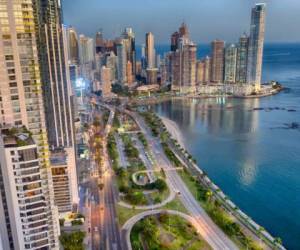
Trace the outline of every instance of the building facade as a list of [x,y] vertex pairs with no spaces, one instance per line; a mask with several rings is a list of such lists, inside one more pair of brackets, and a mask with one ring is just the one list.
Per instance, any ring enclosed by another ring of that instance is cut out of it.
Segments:
[[[22,1],[10,0],[0,2],[0,62],[2,66],[0,68],[0,104],[1,108],[0,123],[3,126],[25,126],[32,133],[32,137],[36,144],[39,162],[39,170],[42,185],[41,188],[43,194],[47,220],[46,225],[48,233],[47,237],[50,249],[58,249],[58,239],[59,229],[58,224],[57,209],[54,203],[51,174],[49,166],[49,149],[47,135],[42,89],[44,86],[44,82],[41,76],[43,72],[40,61],[39,54],[39,34],[36,29],[40,24],[40,12],[37,8],[41,5],[41,1],[26,0]],[[15,246],[7,249],[24,249],[24,246],[20,247]],[[8,163],[9,165],[9,159],[2,156]],[[9,244],[13,241],[9,236]],[[1,238],[7,236],[1,233]],[[0,228],[6,226],[1,223]],[[14,218],[11,216],[11,223]],[[24,237],[26,231],[23,231]],[[15,221],[19,218],[15,217]],[[15,207],[18,204],[14,203]]]
[[235,44],[232,44],[225,48],[225,64],[224,81],[225,83],[234,84],[236,81],[236,77],[237,59],[237,48]]
[[145,53],[146,51],[145,57],[146,55],[146,61],[147,67],[148,69],[152,69],[155,68],[155,56],[154,39],[154,35],[150,32],[146,34],[146,48]]
[[41,0],[35,4],[37,21],[37,38],[38,52],[41,71],[41,76],[43,92],[44,109],[46,114],[46,123],[49,146],[51,151],[59,148],[63,148],[67,151],[70,165],[69,167],[73,171],[69,171],[72,188],[67,191],[72,192],[73,204],[78,203],[78,195],[75,148],[74,113],[74,99],[70,75],[68,59],[67,34],[67,30],[66,26],[62,25],[62,7],[59,0]]
[[51,237],[51,231],[49,231],[48,209],[48,205],[44,195],[42,166],[39,158],[37,146],[28,130],[27,129],[14,127],[7,129],[2,129],[0,137],[0,243],[2,240],[3,249],[7,250],[11,249],[15,250],[32,249],[58,249],[57,243],[52,246]]
[[238,46],[237,51],[237,58],[236,77],[236,83],[243,84],[245,84],[247,81],[247,68],[248,50],[249,38],[245,33],[244,35],[240,37]]
[[117,43],[116,45],[117,55],[117,78],[119,83],[124,84],[127,82],[126,71],[127,60],[126,51],[125,47],[124,42],[121,38]]
[[102,97],[109,97],[111,94],[111,69],[104,66],[101,69],[101,81]]
[[69,64],[74,65],[78,65],[79,63],[79,52],[78,37],[76,31],[74,27],[68,27],[67,30],[68,51],[69,63]]
[[132,29],[133,28],[125,28],[124,32],[123,33],[123,38],[127,41],[126,44],[126,48],[127,60],[130,61],[130,62],[132,66],[132,74],[134,78],[136,74],[136,56],[135,39],[135,35]]
[[211,82],[216,83],[223,83],[224,79],[224,52],[225,42],[221,40],[214,40],[211,44],[211,52],[212,50],[211,59]]

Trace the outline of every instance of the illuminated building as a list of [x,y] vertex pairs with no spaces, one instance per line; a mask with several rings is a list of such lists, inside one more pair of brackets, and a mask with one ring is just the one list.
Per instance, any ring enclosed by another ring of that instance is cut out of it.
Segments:
[[[46,221],[40,222],[38,216],[28,213],[26,218],[18,219],[24,215],[21,211],[14,192],[6,193],[6,198],[1,193],[1,199],[8,199],[8,194],[11,195],[14,202],[10,208],[11,212],[16,213],[12,216],[6,213],[7,207],[0,206],[0,218],[6,218],[6,221],[0,223],[0,229],[12,227],[18,227],[5,232],[1,231],[1,239],[5,244],[4,249],[21,249],[32,248],[33,244],[44,246],[44,245],[51,249],[58,249],[58,240],[59,230],[57,212],[57,208],[54,203],[51,174],[49,166],[49,150],[45,117],[43,96],[42,91],[45,87],[46,82],[44,76],[46,69],[42,67],[42,62],[38,56],[42,54],[40,41],[37,30],[42,27],[45,31],[45,26],[42,26],[40,12],[37,8],[36,2],[29,0],[5,0],[0,2],[0,61],[2,66],[0,68],[0,103],[1,109],[0,122],[3,127],[8,126],[24,126],[29,130],[32,137],[36,144],[32,144],[28,145],[29,152],[36,151],[37,154],[32,159],[36,161],[35,170],[40,179],[38,182],[43,184],[39,188],[42,193],[43,201],[37,203],[41,208],[46,216]],[[9,150],[2,148],[1,157],[1,168],[8,167],[12,160],[7,155]],[[20,226],[26,219],[33,227],[36,227],[33,222],[41,223],[41,227],[38,230],[26,228],[20,231]],[[26,177],[18,179],[20,188],[27,181]],[[14,148],[15,153],[20,154],[17,151],[25,149],[16,145]],[[26,196],[19,197],[25,205]],[[22,160],[18,159],[16,165],[23,164]],[[56,2],[48,1],[48,4],[57,4]],[[40,197],[31,197],[37,201]],[[47,43],[42,44],[46,48]],[[24,165],[28,161],[25,158]],[[7,190],[10,187],[5,184]],[[15,179],[11,184],[15,183]]]

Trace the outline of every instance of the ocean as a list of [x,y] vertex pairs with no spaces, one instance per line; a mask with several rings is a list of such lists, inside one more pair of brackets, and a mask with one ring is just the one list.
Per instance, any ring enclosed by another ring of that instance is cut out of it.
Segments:
[[[206,171],[210,177],[239,207],[274,236],[282,239],[284,246],[293,250],[300,249],[300,44],[266,44],[264,49],[263,72],[263,81],[276,80],[283,84],[287,89],[279,94],[259,99],[245,99],[217,98],[197,100],[171,100],[152,106],[155,112],[172,120],[177,123],[184,138],[187,148],[197,161],[202,169]],[[203,57],[209,53],[209,45],[199,45],[198,50],[198,58]],[[156,47],[156,52],[162,54],[169,50],[169,46],[162,45]],[[261,107],[263,110],[254,110]]]

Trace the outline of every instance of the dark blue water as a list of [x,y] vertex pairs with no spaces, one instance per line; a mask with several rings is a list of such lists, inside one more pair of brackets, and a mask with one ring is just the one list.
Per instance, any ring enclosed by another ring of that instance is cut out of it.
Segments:
[[[199,164],[208,174],[240,208],[274,235],[280,237],[287,249],[300,249],[300,126],[300,98],[300,44],[274,44],[265,46],[263,77],[265,81],[275,79],[291,89],[274,96],[257,99],[223,99],[219,98],[198,100],[175,100],[162,103],[155,106],[156,112],[173,120],[177,123],[184,137],[188,149],[197,160]],[[203,52],[200,52],[201,56],[209,52],[208,46],[203,46]],[[273,108],[260,111],[252,111],[256,107]],[[297,112],[287,112],[293,109]],[[157,51],[162,52],[158,47]]]

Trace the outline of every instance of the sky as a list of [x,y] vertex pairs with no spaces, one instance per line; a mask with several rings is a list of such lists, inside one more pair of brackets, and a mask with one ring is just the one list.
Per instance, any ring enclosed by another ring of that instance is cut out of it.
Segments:
[[[144,43],[145,33],[150,31],[155,35],[155,44],[168,44],[172,32],[176,31],[182,22],[186,22],[190,30],[190,34],[193,41],[197,43],[207,43],[217,38],[225,40],[227,42],[236,42],[239,36],[244,32],[249,33],[250,19],[251,9],[257,1],[251,0],[62,0],[64,24],[74,26],[79,34],[84,34],[93,37],[98,30],[102,29],[105,38],[114,38],[119,36],[125,27],[132,27],[136,35],[136,40],[138,44]],[[300,0],[266,0],[261,2],[267,3],[266,29],[266,42],[300,42]]]

